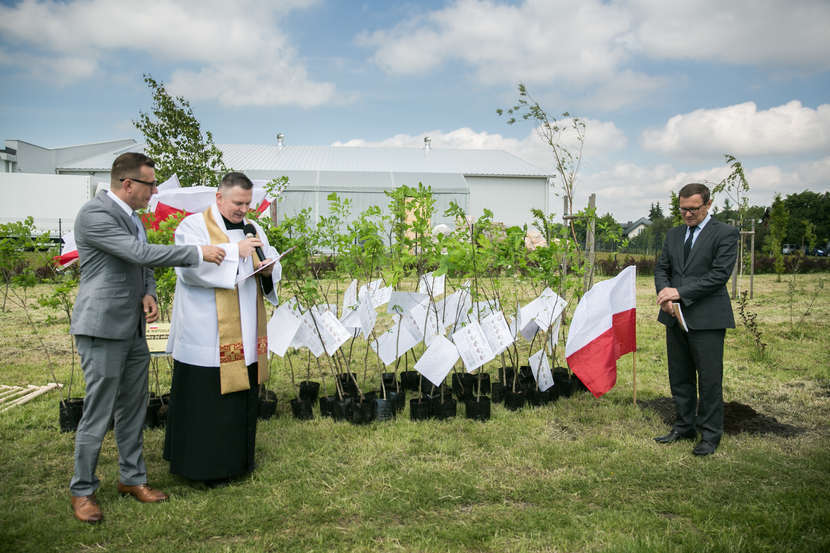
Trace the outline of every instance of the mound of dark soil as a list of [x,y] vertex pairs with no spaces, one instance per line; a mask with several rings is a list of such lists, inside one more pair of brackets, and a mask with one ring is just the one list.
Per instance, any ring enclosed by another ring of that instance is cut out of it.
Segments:
[[[738,402],[726,402],[724,406],[724,433],[729,434],[747,433],[752,434],[770,434],[787,437],[802,433],[805,429],[779,422],[775,418],[759,413],[749,406]],[[673,425],[675,418],[675,408],[672,398],[661,397],[653,400],[639,402],[640,407],[653,409],[668,426]]]

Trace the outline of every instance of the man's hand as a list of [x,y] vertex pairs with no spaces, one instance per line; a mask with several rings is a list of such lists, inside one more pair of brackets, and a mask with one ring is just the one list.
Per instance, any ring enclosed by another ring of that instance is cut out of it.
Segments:
[[[270,277],[272,273],[274,267],[274,263],[270,263],[269,265],[261,270],[260,273],[263,276]],[[271,262],[271,258],[267,258],[262,262],[265,263]]]
[[665,287],[658,293],[657,298],[657,303],[661,305],[669,301],[680,301],[680,296],[676,288],[669,287]]
[[676,316],[673,309],[673,302],[671,301],[667,301],[661,304],[660,305],[660,309],[674,317]]
[[263,242],[257,237],[249,237],[251,238],[246,238],[238,242],[239,256],[245,258],[251,256],[255,250],[256,247],[263,247]]
[[149,295],[145,295],[142,299],[143,310],[145,314],[146,322],[149,323],[155,322],[159,317],[159,313],[157,304],[156,300],[153,296]]
[[224,249],[218,246],[210,245],[204,245],[200,246],[203,256],[203,260],[207,262],[211,262],[220,265],[225,257],[225,253]]

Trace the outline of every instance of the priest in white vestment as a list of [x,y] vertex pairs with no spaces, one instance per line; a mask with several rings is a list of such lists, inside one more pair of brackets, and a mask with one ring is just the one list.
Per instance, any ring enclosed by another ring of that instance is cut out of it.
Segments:
[[267,378],[267,342],[264,299],[277,304],[276,289],[281,276],[281,268],[276,250],[270,245],[260,225],[245,219],[252,199],[252,182],[244,174],[233,172],[224,176],[216,194],[216,203],[204,212],[187,216],[175,231],[175,244],[192,245],[212,244],[224,248],[226,255],[221,265],[201,266],[178,270],[167,351],[175,359],[164,451],[164,458],[170,461],[171,472],[211,486],[242,476],[253,470],[259,385]]

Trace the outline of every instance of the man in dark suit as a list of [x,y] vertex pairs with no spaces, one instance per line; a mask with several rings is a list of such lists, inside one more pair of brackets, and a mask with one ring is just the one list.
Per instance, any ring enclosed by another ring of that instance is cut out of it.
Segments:
[[135,211],[146,207],[157,186],[153,161],[142,153],[121,154],[113,163],[110,190],[101,192],[83,206],[77,216],[74,229],[80,262],[80,284],[74,307],[70,332],[75,336],[86,386],[83,415],[76,432],[74,473],[70,485],[74,516],[85,523],[102,521],[102,513],[94,494],[99,484],[95,471],[102,442],[109,422],[114,414],[116,443],[119,451],[119,474],[118,491],[124,495],[130,494],[143,503],[167,500],[166,494],[148,487],[143,451],[142,430],[147,406],[149,353],[145,337],[145,322],[158,319],[158,312],[152,266],[193,266],[203,262],[221,263],[225,251],[215,246],[171,246],[148,244],[142,225]]
[[[723,430],[723,409],[722,388],[724,339],[726,329],[735,327],[730,299],[725,287],[736,261],[739,230],[718,221],[708,213],[712,203],[708,186],[691,182],[680,189],[679,207],[685,224],[668,230],[659,261],[655,268],[655,282],[660,309],[658,320],[665,325],[670,385],[676,408],[676,421],[668,434],[654,438],[658,443],[671,443],[681,439],[696,440],[698,428],[702,437],[693,450],[694,455],[704,456],[714,453],[720,441]],[[688,330],[683,329],[676,316],[674,303],[679,305]]]

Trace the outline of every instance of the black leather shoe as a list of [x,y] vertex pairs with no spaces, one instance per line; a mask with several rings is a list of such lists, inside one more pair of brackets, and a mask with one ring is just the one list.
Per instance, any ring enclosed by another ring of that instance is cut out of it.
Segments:
[[675,429],[671,429],[669,433],[665,435],[656,437],[653,439],[657,442],[663,444],[669,444],[679,440],[694,440],[697,436],[696,430],[690,430],[683,433],[680,432]]
[[703,440],[701,440],[695,447],[692,452],[695,456],[703,456],[710,455],[714,453],[716,449],[716,445],[710,442]]

